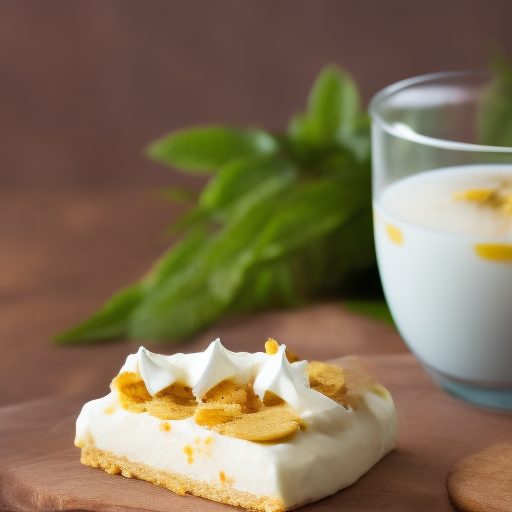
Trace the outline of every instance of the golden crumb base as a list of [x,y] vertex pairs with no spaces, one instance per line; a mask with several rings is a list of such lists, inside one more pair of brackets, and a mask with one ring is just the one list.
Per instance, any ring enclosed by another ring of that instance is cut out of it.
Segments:
[[144,464],[133,462],[122,456],[117,456],[111,452],[98,449],[94,445],[88,444],[81,449],[81,462],[92,467],[100,468],[110,474],[120,474],[128,478],[138,478],[166,488],[180,495],[190,494],[210,500],[241,507],[251,510],[266,512],[282,512],[287,510],[280,499],[274,496],[259,496],[233,489],[228,483],[222,485],[196,480],[176,472],[170,472],[156,469]]

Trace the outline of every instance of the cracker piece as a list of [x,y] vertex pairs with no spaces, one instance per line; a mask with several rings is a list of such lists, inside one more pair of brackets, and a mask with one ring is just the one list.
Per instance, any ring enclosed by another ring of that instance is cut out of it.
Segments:
[[249,441],[264,442],[272,441],[293,435],[301,429],[302,421],[295,410],[286,405],[270,407],[256,413],[240,415],[231,422],[220,424],[212,428],[220,434]]
[[196,400],[192,393],[191,388],[176,383],[161,391],[154,398],[148,392],[144,382],[139,376],[131,372],[123,372],[114,379],[110,387],[117,390],[122,408],[136,414],[146,412],[162,420],[178,420],[185,419],[193,415],[197,406]]
[[221,404],[212,402],[210,403],[202,403],[197,409],[195,416],[195,421],[197,425],[208,427],[214,427],[214,426],[232,421],[238,416],[242,414],[241,406],[238,404]]
[[459,510],[466,512],[512,512],[512,442],[505,442],[493,445],[478,453],[467,457],[458,462],[448,473],[446,483],[451,503]]
[[263,405],[261,400],[254,392],[252,384],[237,384],[228,379],[221,382],[211,389],[206,394],[201,400],[205,403],[215,403],[223,405],[232,404],[239,404],[243,413],[251,413],[259,411]]

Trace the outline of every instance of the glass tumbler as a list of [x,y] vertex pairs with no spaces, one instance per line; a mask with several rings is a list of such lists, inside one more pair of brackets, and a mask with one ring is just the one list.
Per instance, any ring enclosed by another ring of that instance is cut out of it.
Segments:
[[512,104],[506,117],[506,100],[497,75],[483,72],[448,72],[417,77],[394,84],[379,92],[370,103],[372,122],[374,232],[380,274],[386,298],[399,332],[417,358],[435,381],[451,395],[480,406],[512,412],[512,148],[503,146],[503,135],[507,128],[512,138]]

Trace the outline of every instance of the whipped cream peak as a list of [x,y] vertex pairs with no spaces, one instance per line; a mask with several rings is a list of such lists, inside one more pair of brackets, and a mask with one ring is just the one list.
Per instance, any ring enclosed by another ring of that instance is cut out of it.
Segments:
[[186,376],[183,369],[169,361],[168,358],[162,355],[153,353],[141,346],[137,354],[138,358],[138,367],[140,375],[144,382],[149,393],[153,396],[169,386],[177,382],[185,382]]
[[307,375],[305,371],[306,361],[301,361],[296,363],[290,364],[286,356],[286,345],[280,345],[276,354],[269,356],[268,360],[257,376],[254,383],[254,391],[262,400],[266,391],[270,391],[284,400],[297,409],[300,409],[301,402],[300,393],[301,389],[306,389],[306,383]]
[[237,383],[247,383],[251,377],[252,369],[252,364],[251,360],[243,361],[239,359],[235,362],[231,356],[229,351],[225,349],[218,338],[209,345],[209,346],[190,369],[192,390],[193,394],[198,398],[203,396],[212,388],[224,380],[231,379]]
[[310,388],[308,375],[306,371],[307,361],[301,361],[290,363],[286,356],[286,345],[280,345],[276,354],[270,356],[267,362],[263,367],[257,376],[254,383],[254,392],[263,400],[264,395],[267,390],[273,393],[281,398],[298,410],[302,416],[306,416],[310,413],[333,408],[338,409],[339,405],[329,398]]
[[134,373],[140,376],[139,367],[138,363],[139,353],[142,347],[140,347],[138,352],[134,354],[129,354],[127,357],[125,362],[121,368],[119,373],[129,372]]

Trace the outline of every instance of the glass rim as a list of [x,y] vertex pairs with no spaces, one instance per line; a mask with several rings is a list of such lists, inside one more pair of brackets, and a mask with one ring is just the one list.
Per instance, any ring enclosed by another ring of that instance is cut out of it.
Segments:
[[461,151],[512,153],[512,147],[481,145],[435,138],[419,134],[413,131],[401,130],[386,122],[378,112],[379,105],[385,100],[409,86],[431,81],[449,78],[466,77],[485,77],[492,78],[497,74],[490,71],[447,71],[422,75],[402,80],[392,84],[384,88],[375,94],[370,101],[368,108],[369,113],[373,121],[378,123],[383,130],[392,135],[408,141],[428,146]]

